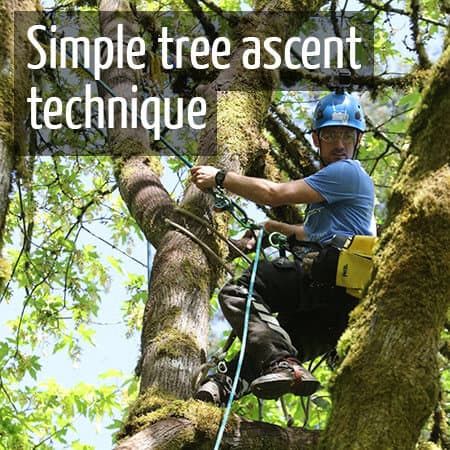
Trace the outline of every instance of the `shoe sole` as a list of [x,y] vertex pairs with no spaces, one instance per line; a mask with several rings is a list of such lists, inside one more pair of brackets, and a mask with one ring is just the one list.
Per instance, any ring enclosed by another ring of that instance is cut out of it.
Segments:
[[296,383],[295,388],[293,385],[292,377],[286,377],[282,378],[279,374],[268,374],[260,377],[251,384],[251,389],[254,395],[263,399],[276,399],[287,393],[293,393],[299,396],[310,396],[319,388],[320,384],[315,378],[303,380]]
[[194,399],[199,400],[203,402],[211,403],[217,406],[221,406],[222,402],[221,401],[220,394],[216,385],[214,381],[209,381],[201,386],[194,396]]
[[208,392],[203,391],[197,393],[194,398],[203,402],[218,404],[212,394]]

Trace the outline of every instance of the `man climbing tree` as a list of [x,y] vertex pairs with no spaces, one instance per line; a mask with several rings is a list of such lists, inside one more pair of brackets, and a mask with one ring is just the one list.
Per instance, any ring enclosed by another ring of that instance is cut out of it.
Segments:
[[[12,326],[12,336],[0,343],[0,448],[54,448],[75,438],[66,436],[77,416],[101,417],[120,396],[119,388],[108,390],[66,389],[33,383],[44,359],[37,356],[40,339],[55,338],[54,352],[67,348],[77,359],[79,339],[90,340],[92,320],[101,316],[99,289],[108,282],[99,253],[77,241],[90,225],[111,221],[124,246],[133,227],[141,229],[156,251],[143,320],[135,312],[145,296],[146,282],[132,282],[139,295],[128,306],[125,321],[143,323],[138,400],[130,406],[116,439],[120,448],[211,448],[222,411],[209,403],[192,400],[194,374],[206,359],[210,299],[220,281],[223,267],[198,242],[205,243],[228,264],[234,257],[210,230],[226,226],[227,214],[213,215],[211,198],[188,182],[183,196],[175,201],[161,182],[157,158],[148,157],[150,148],[156,151],[145,129],[108,129],[108,149],[112,157],[95,166],[81,158],[44,161],[33,156],[51,147],[57,154],[66,148],[104,147],[106,137],[94,130],[71,133],[64,129],[52,135],[27,134],[21,154],[30,154],[24,173],[20,164],[11,165],[14,148],[6,133],[12,125],[11,104],[12,84],[7,80],[0,96],[1,144],[6,156],[0,158],[0,230],[12,270],[0,274],[7,282],[0,296],[3,312],[9,302],[20,305],[23,311]],[[450,63],[448,41],[442,39],[448,28],[448,2],[396,2],[395,4],[395,14],[408,18],[411,30],[407,44],[418,56],[412,66],[401,56],[402,76],[386,60],[400,58],[390,46],[393,29],[388,28],[394,9],[389,3],[361,1],[357,8],[374,11],[377,66],[373,77],[355,77],[355,83],[366,88],[373,97],[374,108],[365,108],[367,131],[359,158],[377,185],[378,197],[384,204],[392,187],[394,194],[376,262],[375,278],[360,306],[353,309],[351,322],[337,348],[343,362],[338,366],[330,402],[309,423],[311,429],[279,426],[248,420],[255,417],[250,396],[237,405],[245,420],[236,416],[223,436],[223,448],[312,448],[322,435],[322,448],[412,449],[422,437],[444,447],[445,409],[439,414],[439,377],[438,351],[446,350],[439,341],[449,304],[449,168],[448,164]],[[208,181],[264,204],[268,200],[247,189],[252,179],[237,174],[274,180],[305,178],[303,188],[312,195],[308,220],[303,228],[291,225],[299,222],[297,208],[265,209],[272,221],[265,223],[267,231],[280,231],[323,244],[331,241],[314,222],[323,213],[315,206],[329,203],[334,214],[336,189],[325,189],[323,175],[348,166],[369,182],[346,151],[359,142],[342,123],[333,125],[329,135],[320,126],[313,136],[322,153],[322,170],[313,178],[315,154],[295,123],[309,119],[308,97],[276,94],[278,74],[243,69],[236,63],[244,49],[240,45],[231,56],[230,68],[195,80],[190,72],[164,74],[170,89],[186,96],[217,94],[217,107],[211,107],[209,132],[188,145],[187,151],[209,151],[216,143],[217,155],[201,163],[228,169],[228,174],[205,168]],[[272,397],[292,389],[304,395],[316,388],[318,383],[299,367],[302,360],[333,347],[355,300],[338,287],[322,286],[347,304],[332,321],[332,338],[321,328],[307,330],[308,300],[321,299],[318,285],[312,287],[307,274],[304,261],[300,275],[298,263],[277,266],[263,263],[260,269],[285,278],[303,278],[307,287],[295,326],[288,320],[290,291],[273,306],[257,283],[252,320],[272,338],[255,347],[262,361],[246,361],[243,375],[260,397]],[[253,4],[254,10],[295,12],[279,23],[252,17],[226,16],[235,36],[288,36],[313,12],[325,9],[337,20],[337,2],[311,1],[261,2]],[[125,23],[125,44],[137,35],[139,23],[147,34],[158,34],[136,9],[135,1],[103,0],[99,3],[101,34],[115,42],[114,33],[119,23]],[[133,98],[133,85],[147,89],[146,74],[123,69],[103,72],[102,80],[117,93]],[[242,296],[228,291],[246,289],[246,278],[222,291],[222,304],[234,322],[242,321]],[[222,29],[211,27],[230,3],[220,0],[214,7],[214,20],[208,25],[196,1],[185,0],[211,41]],[[46,68],[37,77],[43,93],[59,93],[66,87],[57,70]],[[212,378],[203,388],[204,399],[220,402],[227,397],[227,379]],[[24,2],[5,2],[1,10],[8,26],[0,47],[10,46],[11,8],[24,9]],[[360,231],[348,223],[334,222],[336,235],[372,234],[366,218]],[[331,81],[306,70],[294,75],[308,80],[321,90]],[[108,195],[118,188],[129,211],[118,214]],[[10,49],[2,54],[2,77],[11,77]],[[25,71],[22,83],[14,70],[16,87],[28,93],[29,74]],[[309,202],[294,195],[289,199],[272,198],[268,204]],[[426,51],[435,40],[444,45],[430,58]],[[326,161],[326,146],[344,148]],[[294,415],[295,426],[304,423],[300,407]],[[81,182],[94,171],[93,188]],[[14,110],[14,120],[23,125],[25,116]],[[324,323],[334,305],[323,305]],[[432,434],[426,421],[435,408]],[[6,227],[2,228],[9,198],[11,205]],[[27,105],[15,92],[15,106]],[[266,342],[276,342],[277,349],[263,349]],[[110,231],[103,231],[103,241],[112,240]],[[279,310],[278,324],[268,314]],[[412,109],[418,111],[408,132]],[[272,418],[270,401],[264,419]],[[324,333],[326,342],[311,341]],[[161,23],[173,28],[173,17]],[[396,179],[399,160],[405,161]],[[153,51],[150,66],[159,59]],[[21,236],[23,245],[12,245]],[[15,60],[32,61],[26,55]],[[226,375],[233,375],[232,362]],[[204,221],[192,220],[193,213]],[[49,25],[54,13],[46,16]],[[76,438],[84,434],[76,428]]]
[[[242,373],[239,396],[249,392],[248,385],[257,397],[275,399],[288,392],[305,396],[315,392],[319,384],[312,374],[301,365],[300,361],[310,360],[333,349],[347,322],[348,314],[356,303],[356,299],[348,294],[343,287],[336,287],[334,280],[327,283],[323,281],[327,276],[331,280],[336,269],[318,261],[310,274],[302,266],[301,260],[291,261],[282,256],[274,261],[259,263],[249,323],[248,349]],[[321,99],[315,110],[313,126],[313,142],[319,149],[323,168],[305,179],[282,183],[278,183],[219,170],[210,166],[197,166],[191,169],[194,181],[200,189],[206,190],[216,186],[225,188],[259,204],[274,205],[308,203],[305,225],[289,225],[274,221],[265,222],[266,231],[295,235],[298,241],[311,241],[325,245],[324,258],[328,246],[341,247],[348,236],[374,234],[372,223],[374,203],[374,190],[373,183],[358,161],[354,160],[365,126],[362,108],[354,97],[340,90]],[[219,294],[220,304],[235,333],[241,336],[244,324],[246,298],[248,294],[250,270],[239,279],[228,283]],[[237,361],[236,357],[229,365],[227,372],[214,375],[199,388],[196,398],[224,405],[228,398]],[[278,321],[272,314],[278,312]]]

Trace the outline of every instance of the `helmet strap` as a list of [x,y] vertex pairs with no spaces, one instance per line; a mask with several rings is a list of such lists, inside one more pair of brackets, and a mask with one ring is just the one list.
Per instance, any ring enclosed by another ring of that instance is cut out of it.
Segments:
[[322,166],[325,167],[326,165],[322,157],[321,146],[321,142],[319,138],[319,159]]
[[357,142],[355,144],[352,157],[353,160],[357,158],[359,150],[359,139],[362,133],[358,130],[357,131]]

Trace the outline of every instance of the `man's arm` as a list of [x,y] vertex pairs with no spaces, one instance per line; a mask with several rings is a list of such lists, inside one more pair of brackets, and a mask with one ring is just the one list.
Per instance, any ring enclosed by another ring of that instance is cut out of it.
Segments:
[[287,224],[282,222],[271,220],[267,220],[269,221],[264,222],[264,227],[265,231],[269,233],[278,232],[283,234],[286,236],[295,235],[296,239],[300,241],[305,240],[304,226],[300,224]]
[[[274,207],[287,204],[306,203],[314,203],[324,201],[323,197],[303,180],[298,180],[282,183],[277,183],[264,179],[244,176],[233,172],[227,172],[223,185],[223,187],[232,192],[256,203],[267,205]],[[197,187],[203,191],[215,187],[215,176],[218,171],[217,168],[210,166],[196,166],[191,169],[193,180]]]
[[[290,236],[294,234],[297,240],[301,241],[305,240],[304,226],[300,224],[293,225],[273,220],[268,220],[263,223],[265,232],[269,234],[274,232],[278,232],[283,234],[286,236]],[[243,237],[248,238],[246,245],[246,249],[249,251],[254,251],[256,247],[256,238],[258,234],[258,230],[254,230],[252,231],[248,230]]]
[[276,233],[274,232],[282,233],[286,236],[290,236],[294,234],[298,241],[305,241],[305,231],[302,225],[292,225],[287,223],[279,222],[276,220],[267,220],[264,224],[264,229],[269,233]]

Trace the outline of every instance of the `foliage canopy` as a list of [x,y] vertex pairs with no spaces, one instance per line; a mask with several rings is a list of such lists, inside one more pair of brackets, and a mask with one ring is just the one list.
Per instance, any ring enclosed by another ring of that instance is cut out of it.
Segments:
[[[111,303],[121,304],[121,336],[116,336],[115,325],[107,325],[112,342],[140,333],[147,290],[146,240],[142,231],[131,216],[118,192],[114,163],[109,157],[63,156],[57,152],[68,148],[103,148],[107,143],[101,130],[64,130],[49,136],[36,132],[27,135],[28,154],[14,172],[6,227],[3,236],[3,257],[0,261],[0,279],[5,279],[0,291],[3,329],[0,344],[0,449],[60,448],[64,445],[74,449],[95,448],[81,436],[77,419],[86,418],[94,424],[108,419],[110,433],[117,432],[129,404],[137,395],[137,379],[129,366],[124,374],[117,366],[105,368],[94,383],[80,381],[69,387],[64,386],[64,370],[50,378],[42,378],[49,354],[61,355],[61,365],[88,364],[82,356],[86,348],[95,345],[97,332]],[[407,129],[428,79],[429,70],[449,43],[445,35],[448,25],[449,9],[436,0],[419,2],[351,2],[354,11],[368,10],[374,13],[375,78],[368,80],[360,94],[370,125],[358,156],[374,180],[377,190],[377,220],[381,230],[386,216],[386,204],[408,144]],[[299,147],[311,148],[306,131],[311,121],[311,107],[327,85],[321,84],[318,91],[280,91],[275,93],[267,116],[265,133],[269,147],[265,167],[253,166],[248,172],[280,180],[303,176]],[[307,405],[288,395],[287,406],[296,426],[307,423],[310,428],[324,428],[331,405],[327,387],[333,372],[323,363],[315,372],[324,387]],[[177,158],[164,156],[151,158],[151,164],[165,174],[162,178],[173,199],[180,199],[188,183],[188,172]],[[40,85],[47,93],[64,91],[73,95],[73,77],[69,83],[55,71],[45,70],[40,74]],[[199,82],[188,77],[174,78],[160,72],[161,83],[174,90],[182,88],[191,95]],[[183,10],[188,2],[140,2],[133,2],[134,10]],[[234,411],[248,418],[257,419],[257,401],[249,396],[234,404]],[[56,3],[55,8],[65,7],[77,17],[77,11],[92,11],[92,28],[97,27],[96,7],[87,2]],[[257,6],[231,0],[220,0],[214,8],[206,1],[196,6],[233,12]],[[264,412],[264,420],[284,425],[285,421],[277,403],[269,401]],[[448,419],[450,380],[449,370],[442,370],[443,405]],[[197,142],[187,134],[181,137],[185,153],[194,161]],[[286,220],[298,218],[288,210],[257,212]],[[221,330],[217,301],[215,295],[210,302],[215,324]],[[323,7],[323,11],[340,11],[349,5],[331,2]],[[141,23],[141,33],[150,40],[155,24]],[[212,336],[212,350],[225,342],[224,332]],[[442,367],[448,367],[448,330],[442,337],[447,343],[447,352],[443,351]],[[116,350],[114,345],[95,349],[98,357]],[[82,84],[87,75],[80,70],[71,74]],[[433,421],[423,431],[423,440],[429,440]],[[51,149],[57,156],[37,156],[44,149]],[[238,225],[231,222],[231,236],[238,234]],[[235,259],[236,270],[241,270],[245,263]],[[181,31],[184,25],[181,14],[177,25]]]

